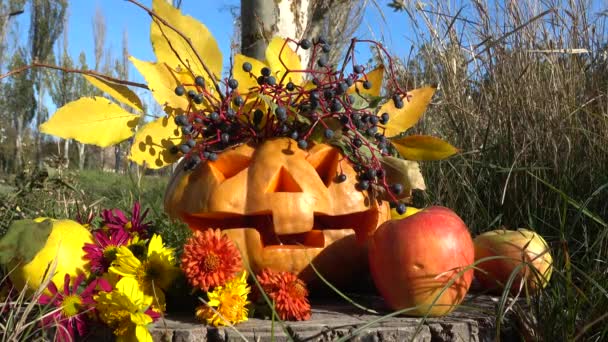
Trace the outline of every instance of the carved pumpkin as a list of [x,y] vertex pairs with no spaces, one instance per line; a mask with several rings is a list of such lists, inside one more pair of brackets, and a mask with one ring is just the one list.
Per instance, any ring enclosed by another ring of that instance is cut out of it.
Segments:
[[[174,174],[165,193],[165,210],[171,216],[183,220],[193,229],[221,228],[238,246],[244,259],[255,272],[267,267],[277,270],[294,272],[308,282],[315,278],[314,272],[309,265],[310,261],[329,279],[338,283],[367,268],[365,241],[379,225],[390,218],[388,204],[371,200],[366,193],[355,189],[356,173],[350,164],[337,149],[325,144],[318,144],[306,151],[299,149],[295,141],[287,138],[279,138],[266,141],[257,147],[244,145],[222,152],[216,161],[203,163],[190,172],[179,166]],[[335,178],[341,172],[347,176],[346,181],[340,182]]]

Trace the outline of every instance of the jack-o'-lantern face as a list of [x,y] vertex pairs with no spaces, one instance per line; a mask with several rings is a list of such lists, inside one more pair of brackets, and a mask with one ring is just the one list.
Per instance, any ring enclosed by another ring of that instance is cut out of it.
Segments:
[[[165,196],[165,209],[170,216],[181,219],[193,229],[221,228],[238,246],[244,259],[255,272],[267,267],[277,270],[294,272],[306,280],[314,279],[314,273],[308,265],[312,260],[316,268],[334,280],[346,278],[366,265],[366,253],[364,241],[374,232],[378,225],[389,219],[388,205],[371,200],[366,193],[355,189],[356,173],[350,164],[336,148],[322,144],[316,145],[307,151],[299,149],[295,141],[284,137],[266,141],[257,147],[242,145],[222,153],[216,161],[203,163],[192,171],[185,171],[179,166],[168,187]],[[337,176],[342,173],[346,175],[346,181],[338,182]]]

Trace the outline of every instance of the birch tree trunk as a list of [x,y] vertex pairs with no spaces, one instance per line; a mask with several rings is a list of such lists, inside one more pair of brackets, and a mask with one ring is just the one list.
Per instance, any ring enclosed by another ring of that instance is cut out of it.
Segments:
[[23,123],[23,119],[20,115],[15,118],[15,127],[16,131],[15,144],[15,148],[14,159],[13,170],[16,174],[22,170],[23,162],[23,128],[24,124]]
[[65,139],[64,142],[64,149],[63,153],[65,161],[64,164],[65,168],[67,169],[69,166],[70,159],[69,158],[69,153],[70,139]]
[[[267,44],[273,36],[291,38],[297,41],[303,38],[315,38],[323,35],[334,47],[329,57],[331,63],[338,59],[343,48],[348,42],[360,24],[368,0],[241,0],[241,53],[263,61]],[[300,49],[298,53],[304,66],[308,65],[311,50]]]
[[79,166],[78,164],[79,170],[83,170],[84,169],[85,159],[85,155],[86,145],[82,143],[79,143],[78,146]]

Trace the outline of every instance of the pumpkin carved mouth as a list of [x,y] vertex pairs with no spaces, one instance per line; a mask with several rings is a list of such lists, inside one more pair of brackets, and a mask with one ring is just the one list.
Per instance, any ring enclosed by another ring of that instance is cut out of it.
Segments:
[[[379,225],[390,217],[388,204],[372,198],[365,192],[356,190],[357,173],[339,150],[329,145],[317,144],[306,150],[299,149],[295,141],[285,138],[277,138],[258,144],[245,144],[223,152],[216,161],[203,163],[191,171],[184,170],[179,166],[168,187],[165,197],[165,207],[168,214],[185,222],[192,230],[220,229],[237,245],[245,263],[249,264],[254,272],[267,268],[297,273],[307,282],[317,277],[309,265],[313,261],[317,269],[331,281],[346,279],[365,268],[367,256],[365,243]],[[337,175],[341,175],[346,179],[339,180]]]
[[376,210],[371,209],[366,211],[343,215],[332,216],[315,213],[312,227],[307,232],[291,234],[277,234],[273,224],[273,218],[271,214],[247,215],[238,215],[222,213],[210,213],[184,216],[184,221],[192,227],[210,227],[225,230],[243,228],[251,228],[259,231],[261,243],[264,248],[322,248],[327,246],[324,230],[349,230],[353,233],[356,233],[359,240],[365,240],[377,227],[378,223]]

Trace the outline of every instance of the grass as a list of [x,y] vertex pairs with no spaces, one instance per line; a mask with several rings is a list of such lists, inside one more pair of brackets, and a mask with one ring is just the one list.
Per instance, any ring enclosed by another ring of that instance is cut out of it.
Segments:
[[554,279],[541,295],[530,299],[530,310],[522,310],[520,322],[528,322],[526,328],[532,340],[582,340],[599,341],[607,338],[608,283],[606,273],[608,266],[608,203],[606,199],[608,188],[608,101],[607,14],[599,10],[597,1],[548,1],[526,0],[509,2],[493,1],[464,1],[427,3],[424,7],[413,1],[403,11],[404,19],[412,20],[415,49],[410,57],[402,61],[404,68],[401,77],[413,87],[428,83],[439,84],[439,93],[416,131],[441,136],[464,152],[448,161],[422,165],[428,188],[424,202],[446,205],[460,214],[474,232],[486,231],[503,225],[511,228],[528,227],[540,232],[551,244],[555,265]]
[[[608,98],[607,15],[592,1],[528,0],[506,2],[461,0],[453,2],[428,2],[423,6],[411,1],[402,13],[404,20],[412,21],[413,53],[402,60],[401,80],[412,87],[433,83],[440,85],[432,106],[414,132],[440,136],[461,149],[462,154],[445,161],[422,164],[428,190],[417,199],[422,205],[441,204],[454,209],[475,233],[506,226],[511,228],[528,227],[541,233],[551,245],[555,269],[549,286],[537,296],[524,298],[525,305],[513,307],[520,333],[529,340],[548,341],[576,340],[599,341],[608,339],[608,200]],[[94,171],[79,173],[65,172],[42,178],[30,171],[14,189],[9,182],[0,184],[0,235],[13,219],[36,216],[73,217],[80,210],[116,207],[128,210],[134,199],[151,208],[150,216],[169,243],[179,247],[187,233],[184,227],[170,221],[162,211],[162,196],[167,179],[155,176],[119,175]]]

